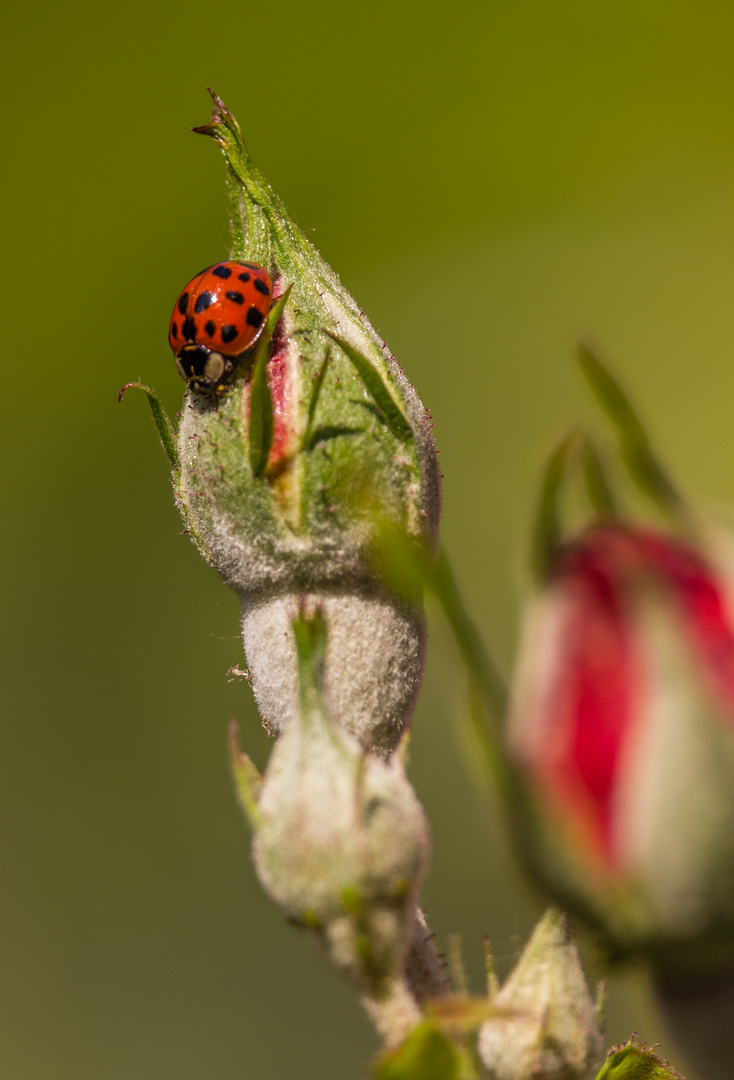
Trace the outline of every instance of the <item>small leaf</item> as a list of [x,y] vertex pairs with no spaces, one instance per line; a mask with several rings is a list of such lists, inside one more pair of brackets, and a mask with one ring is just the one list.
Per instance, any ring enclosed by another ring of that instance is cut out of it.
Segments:
[[653,1048],[635,1044],[634,1037],[626,1045],[611,1049],[604,1065],[598,1074],[596,1080],[685,1080],[666,1060],[656,1055]]
[[154,418],[163,447],[173,468],[179,469],[180,465],[175,440],[174,428],[155,392],[140,382],[131,382],[122,387],[118,396],[118,402],[122,402],[124,395],[129,388],[138,388],[145,392]]
[[291,290],[291,286],[273,307],[255,348],[255,355],[250,397],[249,446],[249,455],[251,467],[255,476],[262,477],[266,469],[272,445],[274,429],[273,402],[268,379],[267,368],[271,340],[286,303]]
[[632,479],[643,493],[665,514],[677,519],[685,515],[685,504],[684,500],[651,446],[647,433],[631,403],[620,385],[587,345],[580,344],[578,351],[579,366],[593,394],[615,428],[619,439],[622,458]]
[[474,1070],[468,1071],[466,1057],[453,1042],[430,1021],[425,1021],[418,1026],[399,1047],[380,1058],[373,1076],[373,1080],[460,1080],[477,1075]]
[[541,482],[541,490],[536,513],[533,534],[532,562],[537,581],[544,582],[547,578],[551,569],[554,557],[562,541],[562,531],[559,510],[559,503],[561,491],[572,452],[575,447],[577,436],[573,432],[564,437],[548,457]]
[[268,217],[272,226],[285,213],[282,205],[250,158],[238,122],[214,91],[209,88],[214,104],[211,123],[192,128],[194,132],[214,138],[224,153],[227,165],[227,183],[230,206],[230,224],[232,236],[231,254],[234,259],[250,260],[267,267],[271,261],[271,238]]
[[313,391],[309,405],[306,427],[301,440],[301,450],[306,448],[310,440],[316,409],[323,385],[326,373],[331,360],[331,354],[328,347],[323,362],[314,381]]
[[317,608],[311,617],[301,611],[292,623],[298,660],[299,680],[299,691],[305,714],[313,702],[321,698],[323,686],[323,668],[326,652],[327,628],[321,609]]
[[236,721],[231,722],[229,734],[229,740],[230,754],[238,801],[253,830],[256,831],[260,823],[260,815],[257,804],[262,784],[262,776],[248,755],[240,750],[238,743],[238,734]]
[[594,442],[587,436],[583,436],[580,445],[580,460],[586,486],[588,498],[597,514],[602,519],[615,519],[619,517],[618,507],[616,497],[609,480],[606,463]]
[[494,960],[488,935],[483,935],[483,944],[485,960],[485,970],[487,985],[487,996],[490,1001],[495,997],[499,990],[500,986],[494,965]]
[[413,438],[412,429],[408,421],[388,390],[379,372],[372,362],[365,357],[344,339],[328,331],[324,331],[343,351],[355,368],[380,411],[388,428],[396,438],[406,442]]

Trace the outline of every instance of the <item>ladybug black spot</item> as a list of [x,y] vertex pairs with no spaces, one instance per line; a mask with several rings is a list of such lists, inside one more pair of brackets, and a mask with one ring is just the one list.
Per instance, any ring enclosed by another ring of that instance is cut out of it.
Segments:
[[249,325],[255,327],[260,327],[264,319],[263,315],[255,306],[251,306],[247,313],[246,320]]
[[270,291],[267,285],[263,280],[259,278],[255,278],[253,283],[256,290],[265,295],[269,295]]
[[239,280],[246,283],[250,280],[251,275],[247,272],[243,272],[238,275]]
[[227,299],[241,306],[244,302],[244,297],[242,293],[238,291],[234,290],[227,290],[226,295]]
[[232,272],[230,268],[224,265],[218,265],[212,269],[212,274],[222,279],[227,279],[231,276]]
[[194,308],[195,313],[200,313],[207,309],[215,300],[214,294],[208,291],[201,292],[196,300]]
[[213,320],[209,320],[205,326],[205,330],[209,337],[213,338],[216,331],[216,325]]
[[187,318],[184,322],[182,329],[183,337],[188,340],[194,340],[196,336],[196,327],[193,319]]
[[176,323],[172,321],[171,328],[171,335],[174,340],[177,340],[178,336],[178,327]]
[[178,310],[180,314],[185,315],[189,297],[188,292],[184,292],[180,297],[178,303]]
[[230,342],[237,337],[238,333],[237,326],[230,324],[223,327],[221,332],[222,340],[225,344]]

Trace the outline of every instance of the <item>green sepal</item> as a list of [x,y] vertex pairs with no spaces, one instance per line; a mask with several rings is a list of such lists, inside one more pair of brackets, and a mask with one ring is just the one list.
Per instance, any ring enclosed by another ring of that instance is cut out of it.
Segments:
[[325,333],[341,348],[356,370],[381,413],[386,425],[393,435],[404,443],[413,438],[413,431],[407,419],[388,390],[380,374],[372,363],[344,339],[327,330]]
[[424,591],[430,583],[435,559],[426,542],[421,538],[417,538],[407,535],[405,531],[387,523],[383,523],[374,536],[370,548],[370,556],[375,572],[387,588],[398,600],[406,602],[421,602]]
[[238,731],[236,721],[231,722],[229,734],[229,743],[231,762],[238,801],[253,831],[257,831],[261,821],[258,805],[258,801],[263,781],[262,775],[247,754],[240,749],[238,742]]
[[317,609],[310,618],[302,610],[294,620],[293,627],[298,663],[300,696],[305,716],[322,695],[323,679],[323,668],[326,652],[326,626],[321,610]]
[[588,498],[598,517],[604,520],[614,520],[620,517],[617,499],[609,479],[606,462],[597,446],[587,435],[583,435],[579,447],[580,461]]
[[331,351],[327,348],[324,359],[314,381],[313,389],[308,410],[306,427],[302,436],[300,445],[302,450],[308,449],[308,445],[312,434],[313,424],[317,406],[328,367],[331,361]]
[[685,514],[685,501],[654,451],[646,431],[630,401],[620,385],[587,345],[581,343],[578,348],[578,362],[583,375],[594,396],[616,430],[620,445],[621,457],[634,483],[656,506],[665,515],[678,519]]
[[595,1080],[685,1080],[667,1061],[655,1054],[653,1049],[634,1043],[634,1036],[626,1045],[611,1049],[606,1060]]
[[400,1046],[384,1055],[379,1059],[373,1074],[373,1080],[473,1080],[480,1075],[467,1052],[441,1031],[434,1022],[427,1020],[417,1026]]
[[181,467],[176,446],[174,428],[157,395],[150,388],[139,382],[131,382],[122,387],[118,395],[118,402],[122,402],[124,395],[128,389],[133,388],[141,389],[146,394],[161,441],[172,467],[177,470]]
[[550,453],[545,464],[532,534],[531,563],[536,581],[541,584],[547,580],[563,536],[559,505],[563,487],[572,455],[577,445],[577,436],[574,431],[564,437]]
[[249,455],[251,467],[255,476],[262,477],[266,470],[272,446],[274,430],[274,417],[273,402],[267,374],[267,364],[269,357],[271,340],[293,286],[289,286],[284,294],[273,307],[256,345],[250,397],[249,444]]
[[494,959],[489,938],[486,934],[483,937],[483,946],[485,962],[485,972],[487,987],[487,997],[490,1003],[499,991],[500,985],[494,964]]
[[[192,128],[194,132],[214,138],[222,148],[227,164],[227,184],[230,203],[230,222],[232,237],[231,255],[233,259],[254,261],[266,267],[270,265],[270,231],[265,217],[276,218],[282,206],[250,158],[237,120],[212,89],[208,88],[215,105],[211,123]],[[247,194],[243,199],[242,187]]]

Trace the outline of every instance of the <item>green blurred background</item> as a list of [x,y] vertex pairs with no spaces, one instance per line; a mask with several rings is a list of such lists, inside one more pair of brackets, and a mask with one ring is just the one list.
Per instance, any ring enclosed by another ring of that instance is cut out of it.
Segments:
[[[589,414],[570,360],[575,337],[587,333],[600,343],[653,425],[659,444],[686,484],[716,502],[734,504],[734,7],[725,0],[619,0],[614,4],[574,0],[346,5],[341,0],[205,5],[184,0],[114,5],[40,2],[8,6],[4,15],[3,320],[2,617],[0,1075],[17,1080],[127,1080],[360,1079],[377,1043],[351,992],[263,898],[250,866],[246,831],[232,796],[226,749],[227,721],[237,715],[244,743],[261,764],[268,751],[247,686],[228,680],[228,668],[242,662],[236,603],[184,538],[171,497],[167,466],[142,395],[117,404],[119,386],[138,377],[157,388],[173,413],[183,394],[165,339],[171,304],[191,273],[227,253],[223,164],[214,144],[187,131],[208,119],[210,84],[240,118],[251,152],[294,215],[381,330],[433,413],[445,472],[444,538],[470,605],[506,671],[510,668],[524,577],[527,528],[541,455],[564,424]],[[481,985],[481,933],[490,933],[501,972],[508,970],[541,907],[503,846],[501,813],[476,784],[459,736],[465,684],[450,638],[434,613],[426,686],[413,731],[412,776],[433,821],[435,852],[424,898],[443,947],[451,930],[462,933],[475,989]],[[609,1039],[662,1037],[642,974],[630,970],[612,979]]]

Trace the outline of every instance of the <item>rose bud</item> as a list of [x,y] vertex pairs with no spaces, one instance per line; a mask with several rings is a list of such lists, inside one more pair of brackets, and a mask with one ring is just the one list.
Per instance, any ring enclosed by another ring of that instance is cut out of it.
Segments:
[[355,981],[379,1013],[379,1003],[389,999],[391,1013],[407,1013],[408,1027],[418,1019],[418,1008],[406,985],[405,966],[414,940],[418,890],[426,870],[430,837],[424,811],[405,775],[399,753],[386,762],[369,753],[330,715],[322,692],[326,637],[322,614],[317,610],[310,619],[300,613],[293,626],[299,665],[299,706],[273,749],[263,778],[256,777],[248,758],[236,751],[235,769],[241,801],[254,829],[253,858],[262,886],[292,921],[311,931],[335,967]]
[[593,526],[572,541],[558,544],[548,560],[544,581],[527,614],[523,630],[509,726],[509,749],[529,792],[524,831],[533,865],[553,894],[600,927],[614,951],[646,953],[659,969],[669,965],[679,971],[733,965],[734,956],[734,601],[731,567],[718,547],[698,547],[677,535],[634,526],[610,523]]
[[486,1021],[479,1030],[478,1052],[491,1080],[592,1080],[603,1056],[602,994],[592,997],[583,972],[572,933],[567,920],[559,911],[550,910],[540,921],[516,966],[505,983],[491,1000],[497,1015]]
[[[436,553],[441,481],[429,417],[398,364],[332,270],[295,225],[249,157],[237,122],[217,97],[212,122],[196,130],[215,138],[225,155],[231,204],[232,259],[255,266],[263,281],[273,281],[274,308],[242,355],[211,361],[209,346],[197,342],[211,331],[216,345],[221,330],[197,309],[221,295],[217,276],[238,270],[233,262],[206,270],[178,300],[182,316],[173,315],[179,342],[183,317],[196,344],[183,347],[178,367],[190,386],[178,436],[177,499],[189,531],[202,554],[241,598],[244,641],[254,692],[267,729],[280,734],[297,708],[297,661],[291,626],[302,595],[317,601],[329,628],[323,685],[334,712],[363,745],[387,756],[394,748],[411,717],[422,677],[425,646],[424,618],[419,597],[397,599],[377,576],[369,553],[375,534],[387,526]],[[231,334],[239,333],[238,308],[226,298],[245,294],[250,283],[222,293],[221,303],[233,308]],[[244,321],[241,341],[250,341]]]

